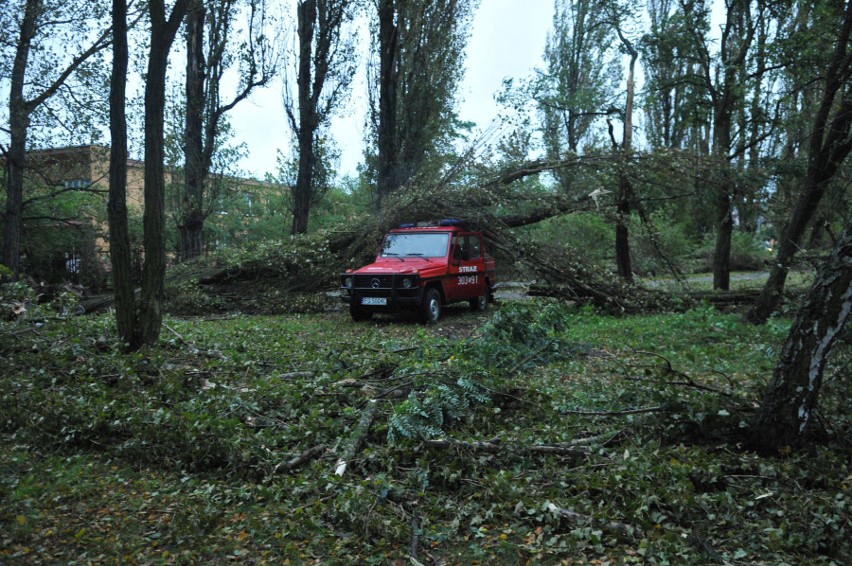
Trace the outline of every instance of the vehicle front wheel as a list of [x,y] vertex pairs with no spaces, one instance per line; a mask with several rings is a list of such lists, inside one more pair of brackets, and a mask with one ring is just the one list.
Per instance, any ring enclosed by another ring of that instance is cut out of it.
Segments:
[[426,292],[422,301],[420,311],[420,315],[421,321],[428,324],[435,323],[440,319],[442,309],[440,292],[434,288],[429,288]]
[[486,293],[469,301],[471,310],[476,311],[485,311],[488,307],[488,296],[487,291]]
[[353,303],[350,304],[350,316],[354,322],[359,322],[368,320],[372,318],[373,313],[371,312],[362,310],[359,305],[355,304],[353,299]]

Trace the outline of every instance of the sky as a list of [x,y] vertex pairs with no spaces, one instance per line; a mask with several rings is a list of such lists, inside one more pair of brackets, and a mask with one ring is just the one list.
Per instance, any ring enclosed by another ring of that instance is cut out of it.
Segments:
[[[552,25],[553,0],[480,0],[480,5],[475,14],[467,50],[465,78],[459,88],[459,118],[476,124],[477,131],[486,129],[498,116],[500,109],[495,100],[505,78],[521,79],[530,75],[534,69],[541,66],[546,36]],[[236,131],[236,142],[246,143],[248,156],[239,164],[244,174],[258,178],[275,171],[277,151],[288,152],[289,129],[282,102],[282,88],[279,82],[238,105],[230,114],[231,123]],[[354,84],[353,91],[347,101],[344,115],[332,120],[331,132],[341,152],[340,174],[353,176],[362,157],[365,129],[364,123],[367,100],[363,79]]]

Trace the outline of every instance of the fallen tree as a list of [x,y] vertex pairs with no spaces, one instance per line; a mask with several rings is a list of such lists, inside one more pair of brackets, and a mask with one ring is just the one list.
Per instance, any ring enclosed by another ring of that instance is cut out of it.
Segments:
[[[583,251],[571,247],[570,242],[558,241],[546,244],[531,240],[523,229],[546,220],[583,212],[606,211],[614,206],[606,196],[609,192],[600,186],[591,191],[568,195],[541,188],[533,190],[519,186],[521,180],[548,172],[587,169],[598,171],[612,165],[612,156],[605,155],[549,161],[537,160],[519,164],[496,173],[477,173],[470,164],[462,164],[437,182],[416,178],[384,200],[382,210],[364,214],[334,229],[262,245],[249,252],[229,250],[229,255],[215,256],[193,274],[199,290],[213,299],[233,306],[230,310],[258,311],[251,305],[245,307],[246,285],[254,289],[269,287],[281,293],[313,293],[319,288],[334,289],[337,273],[371,261],[386,229],[407,222],[457,217],[484,233],[490,242],[490,249],[501,261],[501,265],[513,264],[531,281],[536,281],[535,293],[621,313],[660,309],[686,308],[700,301],[718,302],[715,295],[690,295],[685,292],[674,302],[670,292],[644,288],[625,281],[609,266],[592,265],[585,260]],[[658,257],[677,282],[683,282],[677,264],[662,251],[656,229],[638,196],[635,203],[648,239]],[[670,156],[658,161],[646,160],[646,170],[659,176],[684,164]],[[751,296],[738,295],[718,298],[721,305],[750,300]],[[686,195],[675,195],[663,198],[679,198]],[[278,311],[293,311],[289,306]],[[264,303],[267,308],[275,300]]]

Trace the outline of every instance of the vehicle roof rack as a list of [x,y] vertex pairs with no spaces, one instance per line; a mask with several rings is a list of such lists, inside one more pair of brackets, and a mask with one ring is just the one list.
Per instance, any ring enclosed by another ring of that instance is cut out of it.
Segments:
[[436,221],[424,221],[400,223],[395,228],[417,228],[440,227],[465,227],[468,225],[464,220],[456,218],[447,218]]

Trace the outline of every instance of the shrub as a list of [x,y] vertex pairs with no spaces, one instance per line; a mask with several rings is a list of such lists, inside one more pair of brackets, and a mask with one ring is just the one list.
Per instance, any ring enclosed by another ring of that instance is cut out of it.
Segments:
[[[731,270],[740,271],[754,271],[766,268],[767,262],[772,258],[765,246],[764,239],[760,234],[735,231],[732,236],[730,264]],[[715,252],[715,234],[708,234],[699,252],[704,261],[704,269],[712,272]]]

